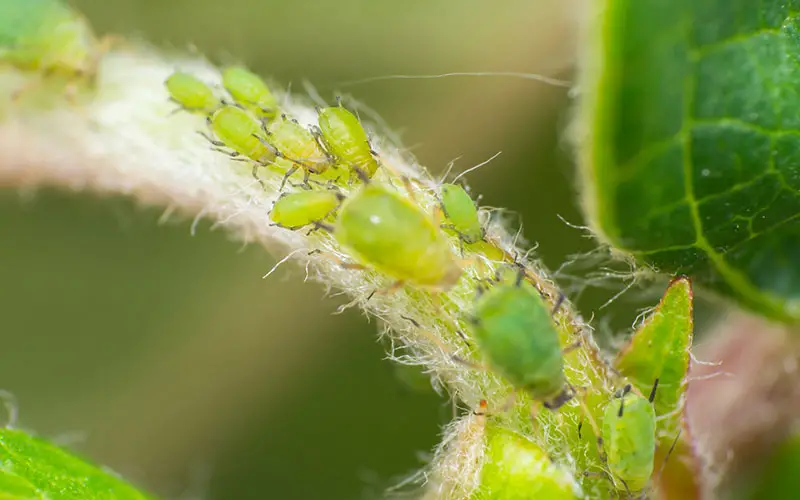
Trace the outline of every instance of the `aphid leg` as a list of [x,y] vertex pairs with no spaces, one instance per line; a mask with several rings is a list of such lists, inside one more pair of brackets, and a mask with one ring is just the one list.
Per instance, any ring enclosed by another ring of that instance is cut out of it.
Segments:
[[521,286],[526,274],[524,268],[520,267],[518,270],[515,280],[515,284],[516,288]]
[[369,149],[370,153],[373,157],[378,158],[380,157],[379,153],[373,148],[372,147],[368,139],[366,142],[366,143]]
[[[331,233],[334,231],[334,227],[328,224],[323,223],[320,221],[313,221],[312,224],[319,230],[323,230],[329,233]],[[336,258],[337,262],[342,262],[337,259]]]
[[659,486],[668,461],[674,451],[677,444],[681,436],[683,429],[680,429],[677,434],[670,447],[665,457],[660,466],[659,471],[655,478],[654,482],[657,488]]
[[581,347],[583,341],[579,340],[565,347],[562,351],[562,355],[566,355],[572,352]]
[[462,234],[458,232],[460,254],[463,259],[464,256],[466,241]]
[[26,94],[34,90],[44,84],[44,78],[39,74],[35,74],[27,81],[21,86],[15,90],[11,94],[11,101],[16,103]]
[[[327,163],[332,164],[336,164],[337,158],[329,151],[329,147],[325,141],[321,131],[318,126],[314,125],[310,127],[310,131],[320,149],[326,156]],[[319,109],[317,106],[316,108],[319,114]]]
[[551,317],[555,317],[556,313],[557,313],[564,303],[566,299],[566,297],[564,293],[559,292],[559,294],[551,312]]
[[340,262],[340,266],[345,269],[350,270],[366,270],[369,268],[365,266],[357,263],[349,263],[341,261]]
[[304,169],[303,182],[302,187],[307,190],[312,190],[312,187],[309,181],[311,172],[307,169]]
[[632,493],[627,484],[624,480],[620,478],[615,478],[620,481],[624,487],[627,493],[629,499],[632,499],[633,497]]
[[279,190],[280,191],[282,191],[284,187],[290,176],[294,174],[300,168],[296,165],[293,165],[292,167],[288,169],[282,180]]
[[575,394],[574,389],[569,390],[565,389],[553,398],[547,401],[543,401],[543,405],[548,409],[553,410],[557,410],[566,403],[574,398]]
[[258,182],[261,186],[262,188],[266,189],[266,187],[264,183],[258,176],[258,171],[259,167],[263,166],[262,164],[258,162],[254,162],[253,168],[252,171],[252,175]]
[[471,348],[473,346],[464,332],[460,330],[456,330],[456,334],[460,337],[467,346]]
[[211,135],[202,131],[197,131],[198,135],[199,134],[212,144],[212,145],[220,148],[226,146],[223,142],[215,140]]
[[405,284],[405,281],[399,280],[393,283],[388,287],[377,290],[372,293],[374,294],[387,295],[391,295],[400,290]]
[[[401,177],[401,181],[403,184],[404,188],[408,194],[410,199],[416,203],[418,203],[411,181],[408,176],[402,175]],[[438,221],[437,224],[438,226]]]
[[368,184],[371,182],[370,178],[364,170],[360,168],[355,165],[351,165],[351,169],[364,184]]

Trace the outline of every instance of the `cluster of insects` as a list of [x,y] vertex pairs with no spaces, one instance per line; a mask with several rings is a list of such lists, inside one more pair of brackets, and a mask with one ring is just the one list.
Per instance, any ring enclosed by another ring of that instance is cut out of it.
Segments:
[[289,115],[262,79],[245,68],[236,66],[223,70],[221,83],[227,94],[220,98],[212,87],[189,73],[175,72],[164,82],[171,98],[182,110],[206,116],[207,130],[202,132],[213,149],[250,164],[253,177],[262,183],[267,176],[280,176],[280,195],[269,214],[273,224],[291,230],[325,230],[356,262],[346,266],[370,268],[393,278],[396,282],[391,288],[396,289],[406,285],[441,291],[456,285],[462,273],[462,259],[452,250],[451,235],[457,237],[461,246],[485,242],[476,204],[460,184],[441,183],[438,187],[439,206],[431,214],[416,203],[413,183],[407,178],[402,178],[405,195],[390,182],[374,182],[375,177],[382,169],[387,178],[397,179],[372,148],[366,131],[358,117],[339,102],[333,107],[318,107],[315,124],[305,126]]
[[[392,171],[372,148],[369,137],[358,117],[339,102],[333,107],[317,107],[316,122],[307,127],[291,117],[259,76],[239,66],[223,70],[221,82],[227,96],[221,98],[212,87],[189,73],[175,72],[165,82],[170,97],[182,110],[205,116],[208,130],[202,132],[212,148],[251,165],[251,173],[262,184],[266,175],[278,181],[282,193],[268,214],[273,224],[289,230],[325,231],[355,262],[341,264],[352,269],[372,269],[395,280],[387,291],[407,286],[436,292],[448,290],[460,282],[468,261],[463,258],[464,247],[494,244],[488,240],[475,202],[461,184],[439,182],[436,186],[437,205],[431,214],[416,202],[413,181]],[[517,390],[554,412],[572,399],[581,400],[580,389],[569,384],[564,373],[564,354],[581,346],[579,341],[563,348],[554,318],[564,297],[549,301],[543,292],[526,279],[525,268],[500,251],[501,259],[492,276],[479,279],[475,302],[468,318],[469,334],[487,367],[505,378]],[[607,404],[600,427],[585,410],[596,436],[607,475],[617,491],[631,495],[646,489],[652,475],[656,443],[655,414],[650,401],[627,388]],[[518,269],[514,278],[502,271]],[[419,322],[407,317],[419,329]]]

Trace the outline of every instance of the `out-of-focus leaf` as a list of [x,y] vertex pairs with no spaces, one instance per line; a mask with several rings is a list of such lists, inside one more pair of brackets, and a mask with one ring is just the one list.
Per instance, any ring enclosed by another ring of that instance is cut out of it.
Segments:
[[45,441],[17,430],[0,429],[0,500],[150,500],[152,498],[140,492],[112,473],[101,469],[84,461]]
[[800,321],[800,155],[800,86],[800,0],[605,0],[598,4],[595,37],[586,43],[596,52],[587,57],[581,125],[586,132],[581,152],[586,207],[595,229],[612,245],[633,255],[638,260],[671,275],[683,274],[763,314],[789,322]]

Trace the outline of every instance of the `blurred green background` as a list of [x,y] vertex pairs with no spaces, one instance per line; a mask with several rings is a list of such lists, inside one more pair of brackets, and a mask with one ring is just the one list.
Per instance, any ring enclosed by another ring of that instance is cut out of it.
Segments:
[[[332,316],[344,298],[324,298],[321,286],[302,283],[303,271],[288,265],[267,280],[260,279],[276,260],[258,247],[244,248],[202,222],[193,236],[190,221],[160,221],[161,212],[120,199],[98,199],[69,193],[0,191],[0,297],[1,311],[0,386],[18,395],[22,426],[79,450],[165,498],[246,499],[283,498],[381,498],[383,490],[419,467],[438,441],[438,428],[452,417],[451,405],[430,390],[416,390],[400,380],[376,337],[376,326],[354,310]],[[570,78],[574,59],[577,0],[511,0],[500,3],[470,0],[379,2],[372,0],[115,0],[74,0],[99,30],[137,36],[163,47],[183,49],[193,45],[217,62],[241,62],[298,90],[306,79],[331,101],[337,90],[356,96],[379,113],[421,161],[436,173],[458,156],[457,170],[467,169],[502,150],[500,158],[468,177],[475,193],[483,194],[482,204],[506,207],[521,214],[527,239],[541,244],[538,254],[549,267],[558,267],[567,254],[591,250],[592,242],[556,217],[580,224],[572,168],[562,134],[569,120],[567,91],[528,80],[490,77],[429,80],[393,80],[345,87],[341,82],[382,75],[440,73],[456,71],[520,71]],[[607,315],[629,326],[635,306],[626,303]],[[594,294],[583,301],[585,315],[610,295]]]

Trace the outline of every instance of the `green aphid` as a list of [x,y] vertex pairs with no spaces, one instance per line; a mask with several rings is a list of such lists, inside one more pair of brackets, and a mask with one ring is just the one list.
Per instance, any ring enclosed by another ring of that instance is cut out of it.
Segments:
[[652,402],[655,396],[658,380],[656,380],[649,399],[631,392],[631,385],[626,386],[605,408],[602,429],[602,437],[607,463],[615,488],[630,493],[639,492],[647,486],[653,472],[656,446],[656,417]]
[[60,75],[93,83],[101,56],[107,49],[110,38],[99,41],[84,16],[61,1],[55,0],[1,0],[0,5],[0,63],[8,64],[22,70],[37,71],[44,75]]
[[191,74],[179,71],[176,71],[166,79],[165,84],[171,99],[183,109],[187,111],[205,114],[212,114],[221,104],[220,100],[215,96],[212,90],[208,85]]
[[468,500],[576,500],[583,497],[581,490],[568,468],[560,466],[543,450],[535,443],[523,435],[488,422],[485,432],[485,446],[479,485]]
[[321,174],[328,170],[333,162],[311,131],[299,124],[296,120],[290,119],[284,115],[272,122],[267,129],[267,140],[276,158],[273,164],[286,172],[281,186],[281,190],[289,177],[297,171],[302,168],[304,172],[304,183],[308,184],[310,174]]
[[547,408],[556,409],[573,397],[566,383],[563,370],[563,353],[559,341],[559,336],[550,311],[542,298],[534,288],[521,280],[520,273],[516,283],[500,283],[481,293],[476,302],[473,315],[473,335],[479,349],[491,368],[503,375],[516,389],[525,391],[535,400],[542,401]]
[[258,166],[268,165],[275,157],[274,153],[266,143],[264,132],[259,121],[243,109],[233,106],[223,106],[213,113],[208,119],[209,127],[213,135],[218,141],[210,137],[207,138],[217,147],[226,147],[233,152],[222,151],[235,158],[242,156],[254,162],[253,171],[253,176],[261,182],[257,175]]
[[331,215],[341,203],[343,198],[340,193],[330,190],[315,190],[313,191],[301,191],[283,195],[276,201],[270,213],[270,218],[276,225],[290,229],[297,229],[325,219]]
[[273,118],[278,112],[278,102],[262,78],[242,66],[227,67],[222,74],[222,83],[224,87],[238,104],[248,109],[260,118]]
[[409,200],[395,192],[379,185],[372,183],[366,185],[346,200],[339,211],[333,230],[335,239],[364,265],[374,268],[396,279],[398,285],[406,282],[422,287],[445,290],[453,286],[461,276],[462,271],[445,236],[430,216]]
[[476,243],[484,238],[484,231],[479,221],[478,210],[475,203],[466,191],[461,185],[445,183],[440,186],[441,205],[443,212],[449,223],[444,225],[445,229],[450,229],[458,234],[460,240],[467,244],[472,244]]
[[318,109],[318,117],[319,131],[328,151],[335,157],[337,162],[354,170],[358,168],[368,179],[374,175],[379,165],[370,146],[367,134],[359,120],[356,116],[345,108],[340,105],[338,106]]

